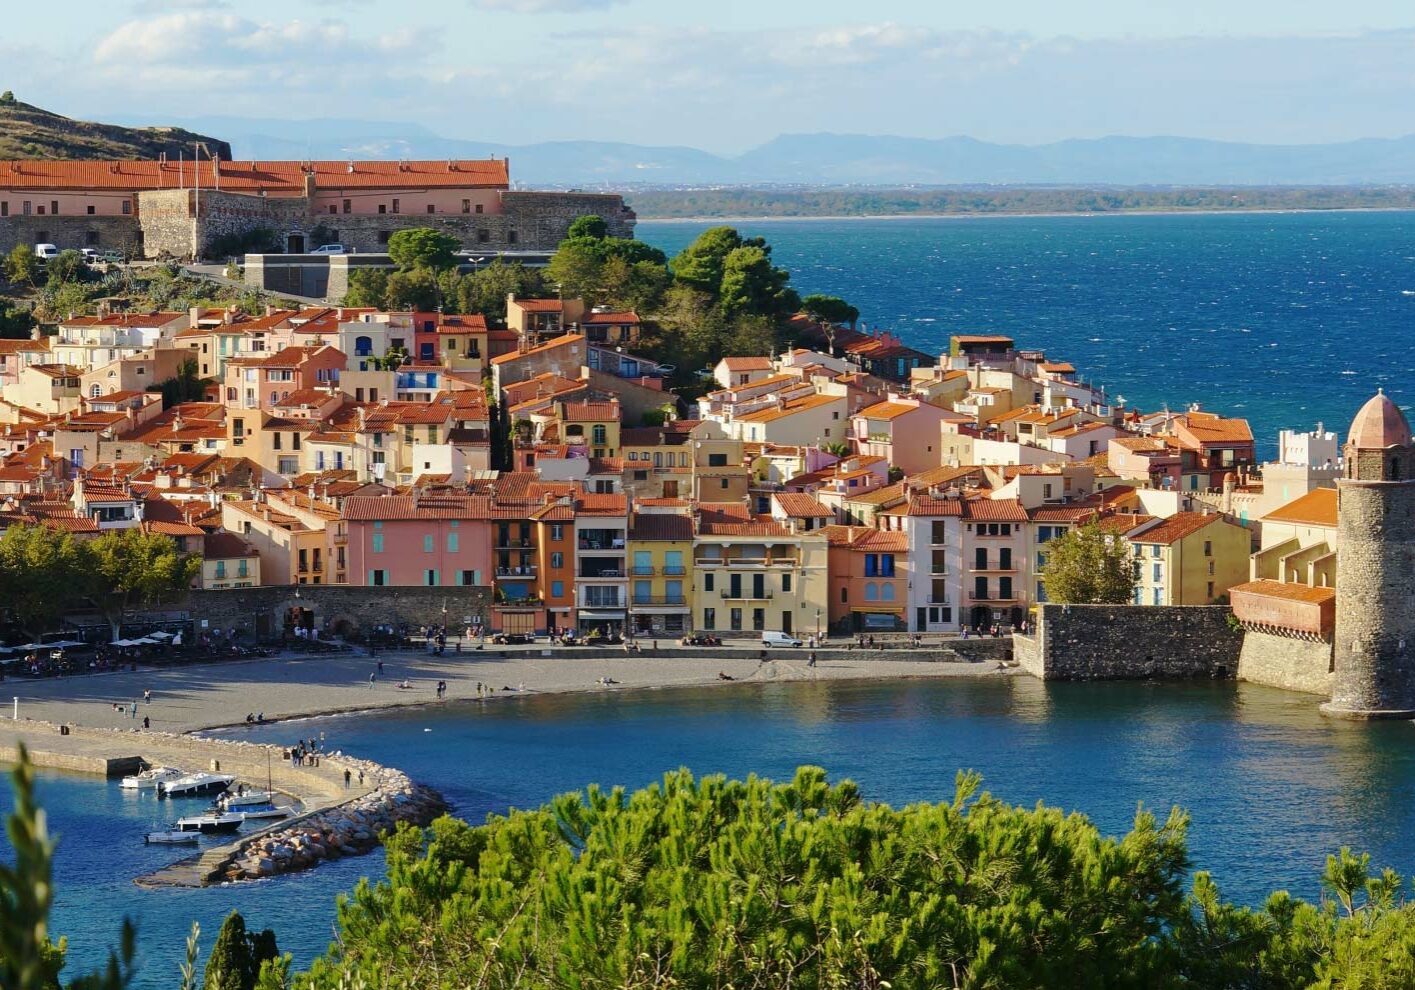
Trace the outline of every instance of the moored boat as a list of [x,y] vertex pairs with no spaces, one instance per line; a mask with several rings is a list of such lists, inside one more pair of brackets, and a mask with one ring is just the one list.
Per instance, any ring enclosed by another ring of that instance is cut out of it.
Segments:
[[290,816],[290,808],[281,807],[268,803],[263,805],[245,806],[233,809],[231,813],[240,815],[246,820],[265,819],[280,819]]
[[182,771],[171,767],[157,766],[143,771],[136,775],[123,777],[120,783],[119,788],[137,790],[156,789],[162,784],[179,779],[184,775]]
[[174,829],[170,830],[155,831],[146,833],[144,841],[148,844],[196,844],[199,839],[199,831],[183,831]]
[[245,819],[240,814],[209,814],[178,819],[174,827],[179,831],[190,833],[213,834],[223,834],[232,833],[238,830]]
[[159,786],[159,795],[178,797],[219,794],[228,789],[235,779],[233,775],[215,773],[197,772],[166,782]]
[[249,807],[258,807],[272,804],[276,793],[268,790],[257,790],[240,793],[226,792],[219,797],[216,802],[222,809],[230,811],[243,810]]

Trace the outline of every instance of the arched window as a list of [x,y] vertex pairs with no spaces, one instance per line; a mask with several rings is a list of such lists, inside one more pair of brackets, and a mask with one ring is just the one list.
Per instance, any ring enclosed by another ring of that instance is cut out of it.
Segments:
[[366,336],[358,336],[355,341],[355,355],[363,357],[370,356],[372,352],[372,341],[370,337]]
[[865,601],[878,601],[878,588],[877,584],[873,582],[868,582],[865,587]]
[[1400,468],[1399,459],[1393,457],[1390,461],[1390,469],[1389,474],[1391,480],[1400,480]]
[[97,398],[102,395],[100,383],[93,383],[90,388],[90,393],[91,397]]
[[893,583],[886,582],[881,585],[881,599],[884,601],[893,601],[895,598],[895,589]]

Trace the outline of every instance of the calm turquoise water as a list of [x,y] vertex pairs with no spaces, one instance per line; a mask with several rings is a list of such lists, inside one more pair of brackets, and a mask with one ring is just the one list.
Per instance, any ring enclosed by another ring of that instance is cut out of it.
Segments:
[[[1415,728],[1408,724],[1357,725],[1323,720],[1312,698],[1234,685],[1046,685],[1027,679],[1010,680],[754,685],[715,689],[516,699],[427,710],[312,720],[262,728],[250,736],[283,743],[322,730],[336,746],[399,766],[444,792],[460,815],[475,821],[512,807],[528,807],[589,781],[637,787],[680,765],[698,771],[787,777],[798,764],[814,763],[859,782],[869,798],[896,803],[950,798],[957,768],[977,768],[994,794],[1025,805],[1040,801],[1086,812],[1108,833],[1127,829],[1138,802],[1163,811],[1176,803],[1193,813],[1192,853],[1197,866],[1212,870],[1231,896],[1251,901],[1282,885],[1310,895],[1326,853],[1344,844],[1371,851],[1377,862],[1415,873],[1415,841],[1406,825],[1415,813]],[[169,987],[184,933],[194,917],[212,934],[225,911],[237,906],[253,925],[272,925],[302,963],[327,945],[334,916],[334,896],[382,865],[377,857],[343,861],[294,878],[227,889],[147,892],[131,886],[130,878],[173,853],[143,848],[140,832],[158,817],[149,801],[126,799],[116,787],[81,778],[45,776],[42,795],[59,832],[57,931],[69,933],[78,959],[110,941],[124,912],[138,917],[145,956],[143,987]]]
[[[1010,217],[835,221],[745,221],[733,224],[745,234],[765,236],[801,293],[822,292],[844,296],[861,310],[864,323],[893,331],[913,347],[940,353],[953,332],[1000,332],[1075,363],[1083,375],[1146,409],[1195,403],[1250,419],[1262,451],[1273,452],[1279,428],[1310,428],[1319,420],[1344,431],[1360,404],[1381,384],[1403,405],[1415,402],[1411,329],[1415,321],[1415,212],[1062,217]],[[640,237],[674,253],[710,224],[656,221],[639,226]]]

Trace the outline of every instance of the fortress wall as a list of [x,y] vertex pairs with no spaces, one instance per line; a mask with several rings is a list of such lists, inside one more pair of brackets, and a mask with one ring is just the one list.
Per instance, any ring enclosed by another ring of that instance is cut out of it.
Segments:
[[1044,680],[1073,680],[1233,678],[1236,674],[1242,637],[1228,625],[1229,609],[1221,606],[1045,605],[1039,606],[1039,620],[1036,635],[1014,637],[1014,652],[1023,670]]

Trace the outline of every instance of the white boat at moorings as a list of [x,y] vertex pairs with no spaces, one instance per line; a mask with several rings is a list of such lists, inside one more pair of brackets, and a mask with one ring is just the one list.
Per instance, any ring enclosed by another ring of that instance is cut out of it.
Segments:
[[143,771],[136,775],[124,777],[120,782],[120,788],[136,790],[157,789],[161,784],[179,779],[184,775],[182,771],[171,767],[157,766]]
[[235,780],[234,775],[214,773],[196,772],[167,782],[159,786],[159,796],[180,797],[218,794],[227,790]]
[[230,811],[243,810],[249,807],[257,807],[272,804],[276,793],[268,790],[254,790],[234,793],[228,791],[217,798],[216,804],[224,810]]
[[280,819],[290,816],[291,809],[268,803],[263,805],[245,806],[234,809],[229,813],[240,815],[245,820],[268,819]]
[[190,833],[213,834],[233,833],[239,829],[244,820],[243,816],[236,814],[213,813],[179,819],[175,824],[175,828],[179,831]]
[[198,843],[200,835],[199,831],[162,830],[145,833],[145,840],[146,844],[180,844],[189,845]]

